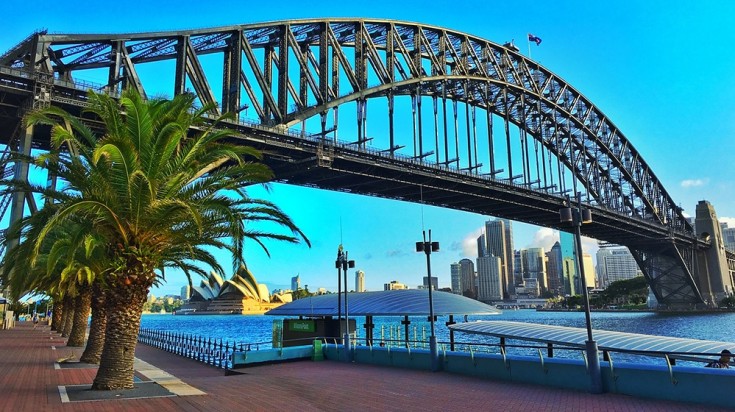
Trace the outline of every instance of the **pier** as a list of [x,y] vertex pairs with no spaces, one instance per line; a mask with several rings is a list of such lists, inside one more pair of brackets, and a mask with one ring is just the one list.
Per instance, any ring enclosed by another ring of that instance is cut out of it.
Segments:
[[447,411],[459,408],[473,410],[532,411],[613,411],[628,410],[677,412],[726,410],[694,404],[652,400],[612,394],[593,394],[529,384],[501,382],[443,372],[434,372],[330,361],[275,364],[248,368],[246,374],[227,376],[219,369],[144,345],[138,345],[135,356],[146,369],[135,371],[141,382],[154,382],[168,389],[161,397],[146,397],[132,398],[136,389],[125,394],[92,401],[63,402],[59,388],[74,385],[91,385],[97,368],[92,365],[56,369],[58,359],[74,355],[77,359],[83,348],[66,347],[64,338],[45,327],[34,329],[31,322],[19,322],[15,328],[0,332],[0,410],[17,412],[46,410],[63,411],[193,411],[278,410],[282,411],[405,410]]

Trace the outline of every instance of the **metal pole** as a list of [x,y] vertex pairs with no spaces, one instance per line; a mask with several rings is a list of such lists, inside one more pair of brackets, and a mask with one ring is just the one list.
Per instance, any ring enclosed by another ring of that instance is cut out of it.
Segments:
[[588,361],[590,378],[591,383],[590,392],[594,394],[599,394],[603,392],[601,373],[597,344],[593,339],[591,323],[589,298],[584,268],[582,252],[581,231],[582,219],[581,194],[577,191],[577,207],[573,217],[575,229],[575,237],[577,253],[577,259],[583,292],[583,297],[585,312],[585,317],[588,339],[586,342],[586,352]]
[[345,338],[348,346],[349,342],[349,336],[350,330],[349,332],[348,307],[348,299],[347,295],[348,291],[348,284],[347,280],[348,264],[347,252],[345,252],[342,270],[343,268],[344,284],[344,291],[345,295],[344,299],[345,305]]
[[426,231],[423,232],[424,240],[424,249],[427,260],[427,271],[429,287],[430,335],[430,345],[431,367],[432,371],[439,371],[438,353],[437,342],[435,334],[433,295],[432,290],[433,288],[431,274],[431,266],[430,257],[432,249],[431,234],[431,230],[429,230],[429,239],[427,243],[426,238]]

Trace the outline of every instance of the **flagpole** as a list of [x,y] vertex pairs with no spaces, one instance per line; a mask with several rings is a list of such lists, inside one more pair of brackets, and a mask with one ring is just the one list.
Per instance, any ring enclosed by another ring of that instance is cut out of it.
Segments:
[[526,39],[527,37],[528,54],[529,59],[532,59],[531,54],[530,37],[527,33]]

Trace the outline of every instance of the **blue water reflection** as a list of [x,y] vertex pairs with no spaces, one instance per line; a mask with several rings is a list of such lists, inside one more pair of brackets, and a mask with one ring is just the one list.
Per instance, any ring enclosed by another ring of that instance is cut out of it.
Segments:
[[[735,336],[729,326],[735,322],[735,313],[677,314],[668,314],[644,312],[592,312],[592,328],[615,331],[687,338],[734,342]],[[271,347],[273,322],[283,318],[263,315],[200,315],[188,316],[154,315],[143,315],[141,327],[164,331],[187,334],[208,339],[222,340],[227,342],[256,344],[261,348]],[[485,320],[503,320],[585,328],[584,312],[542,312],[523,310],[505,310],[501,315],[469,316],[466,321]],[[404,318],[392,317],[374,317],[374,338],[376,342],[393,339],[399,341],[405,339],[404,326],[399,323]],[[430,328],[426,317],[410,317],[409,340],[427,341]],[[494,337],[455,333],[455,342],[496,345],[500,342]],[[444,324],[449,320],[447,316],[440,316],[436,324],[438,342],[449,342],[449,331]],[[537,349],[509,349],[508,353],[538,356]],[[357,317],[358,337],[364,338],[364,317]],[[564,357],[581,358],[581,354],[555,351],[554,357]],[[638,361],[638,358],[616,354],[614,360]],[[483,350],[498,353],[497,345],[486,348],[473,346],[473,350]],[[529,342],[515,342],[508,340],[507,345],[529,345]],[[465,317],[455,316],[455,322],[463,322]],[[645,363],[652,360],[639,359]]]

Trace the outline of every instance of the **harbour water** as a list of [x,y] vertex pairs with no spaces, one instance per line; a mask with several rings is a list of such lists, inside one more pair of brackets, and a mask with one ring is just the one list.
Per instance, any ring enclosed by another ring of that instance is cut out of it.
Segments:
[[[735,342],[735,334],[731,326],[735,323],[735,312],[715,313],[676,313],[622,312],[592,312],[592,324],[594,329],[708,340]],[[253,348],[270,348],[272,343],[273,322],[284,318],[264,315],[220,315],[176,316],[160,314],[143,315],[140,327],[238,343],[252,344]],[[467,321],[484,320],[503,320],[585,328],[584,312],[551,312],[522,309],[518,310],[504,310],[502,314],[489,316],[468,316]],[[401,342],[404,338],[404,326],[400,323],[403,318],[393,317],[374,317],[375,328],[374,335],[376,341],[396,339]],[[425,317],[410,317],[409,340],[425,342],[428,338],[430,327]],[[497,338],[456,333],[454,341],[480,345],[484,343],[493,345],[499,343]],[[435,324],[438,342],[449,342],[449,332],[445,324],[449,320],[447,316],[441,316]],[[364,337],[364,318],[357,316],[358,338]],[[575,357],[579,354],[561,352],[556,357]],[[516,353],[532,353],[527,349],[516,349]],[[465,322],[464,317],[456,316],[455,322]],[[493,353],[493,348],[484,348]],[[509,345],[520,343],[509,341]]]

